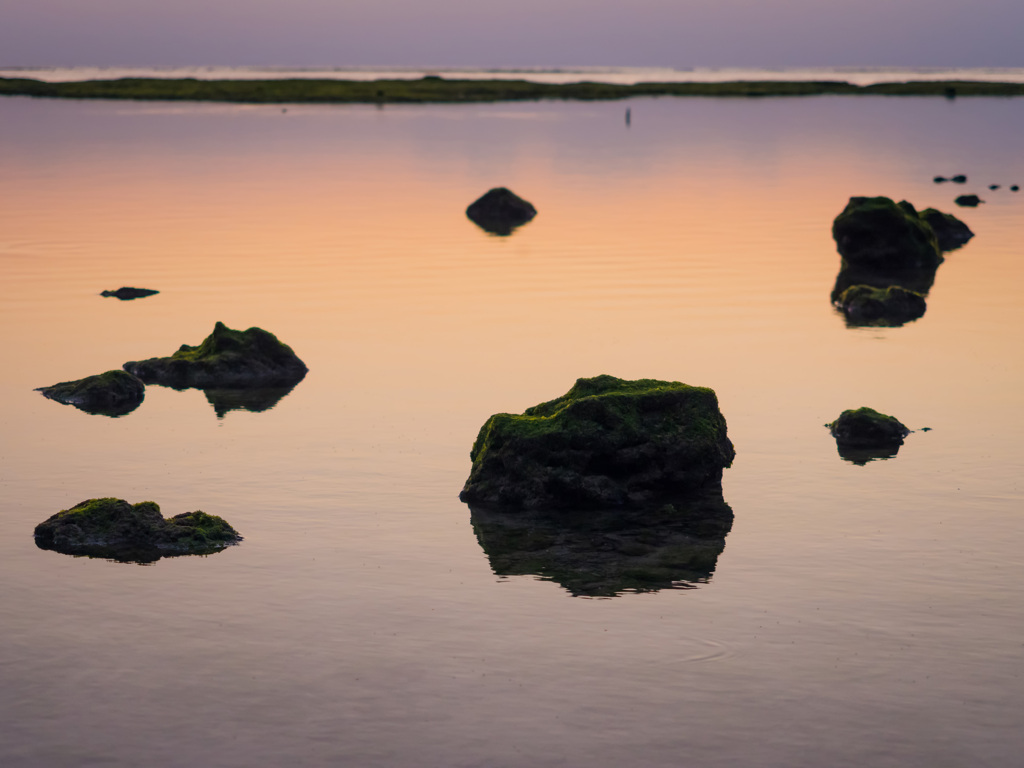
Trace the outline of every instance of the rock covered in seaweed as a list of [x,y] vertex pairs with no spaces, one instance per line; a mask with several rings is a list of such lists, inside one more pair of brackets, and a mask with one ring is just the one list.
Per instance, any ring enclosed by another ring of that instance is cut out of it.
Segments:
[[647,508],[720,486],[723,468],[730,466],[735,455],[714,391],[677,382],[650,380],[627,381],[604,375],[578,380],[566,395],[527,409],[522,415],[494,414],[482,427],[471,451],[472,469],[459,498],[471,504],[508,509],[549,509]]
[[185,513],[169,518],[162,517],[158,504],[146,500],[134,505],[121,498],[88,499],[66,510],[62,510],[36,526],[34,534],[38,547],[68,554],[101,557],[127,562],[152,562],[162,556],[192,554],[207,554],[218,551],[241,540],[237,531],[222,518],[199,511]]
[[897,285],[881,288],[861,284],[848,287],[839,295],[836,304],[846,317],[849,324],[855,326],[898,326],[921,317],[926,312],[926,302],[923,295]]
[[281,387],[296,383],[304,377],[308,369],[292,350],[267,331],[254,327],[244,331],[233,330],[218,321],[211,335],[197,346],[182,345],[172,356],[124,363],[123,369],[147,382],[178,388],[224,388]]
[[832,232],[842,258],[852,265],[881,270],[900,270],[936,267],[942,260],[938,241],[930,225],[918,213],[912,204],[906,201],[897,203],[886,197],[851,197],[846,207],[834,220]]
[[466,216],[483,229],[494,234],[509,235],[515,228],[532,220],[537,212],[534,206],[504,187],[498,187],[490,190],[471,204],[466,211]]
[[79,380],[62,382],[46,387],[37,388],[45,397],[65,404],[69,404],[89,413],[113,416],[123,415],[136,409],[143,401],[145,394],[145,384],[137,377],[122,370],[113,370],[97,375],[89,376]]
[[910,430],[895,417],[880,413],[868,407],[863,407],[856,409],[846,410],[833,422],[826,425],[835,438],[840,455],[845,459],[858,464],[863,464],[873,459],[889,458],[895,455]]
[[157,290],[131,287],[122,287],[114,291],[108,290],[104,290],[100,295],[104,297],[115,297],[123,301],[146,297],[160,293]]

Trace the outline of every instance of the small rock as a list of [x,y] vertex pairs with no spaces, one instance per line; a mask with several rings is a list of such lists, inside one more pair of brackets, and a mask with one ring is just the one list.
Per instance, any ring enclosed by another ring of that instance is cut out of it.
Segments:
[[963,195],[957,197],[954,202],[963,207],[975,207],[984,202],[975,194],[969,194]]
[[1020,189],[1019,185],[1010,185],[1010,190],[1014,192],[1020,191],[1018,190]]
[[124,363],[123,368],[148,384],[154,383],[181,389],[186,388],[216,389],[221,388],[266,388],[293,385],[304,377],[308,369],[289,347],[265,330],[253,327],[245,331],[234,330],[217,321],[212,334],[197,346],[182,345],[172,356]]
[[102,498],[83,501],[71,508],[57,513],[35,527],[34,535],[38,547],[68,554],[101,557],[127,562],[151,562],[165,555],[206,554],[218,551],[243,539],[236,530],[221,518],[198,511],[180,514],[165,520],[156,502],[146,501],[133,505],[122,499]]
[[951,181],[958,184],[963,184],[967,182],[967,175],[956,175],[951,178]]
[[104,290],[100,295],[106,297],[115,297],[123,301],[145,297],[157,294],[159,291],[150,289],[129,287],[122,287],[114,291]]
[[989,190],[997,190],[1001,187],[1000,186],[999,184],[990,184],[988,187]]
[[486,231],[500,235],[509,235],[515,228],[532,220],[537,212],[534,206],[502,186],[490,190],[470,205],[465,214],[475,223]]
[[133,375],[122,370],[112,370],[105,373],[35,389],[48,398],[66,404],[72,405],[88,413],[115,416],[123,415],[136,409],[143,401],[145,394],[145,386],[142,380]]
[[846,410],[833,422],[827,425],[838,444],[856,448],[866,448],[889,447],[902,445],[904,439],[911,431],[893,416],[880,413],[870,408],[862,407],[854,410]]
[[946,178],[947,177],[937,176],[933,178],[933,182],[936,183],[944,183],[950,180]]

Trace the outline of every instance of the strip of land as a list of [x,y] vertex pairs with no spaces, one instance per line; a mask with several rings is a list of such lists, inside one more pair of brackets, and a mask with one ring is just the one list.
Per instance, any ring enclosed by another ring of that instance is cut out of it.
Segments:
[[840,81],[739,81],[712,83],[700,82],[655,82],[626,85],[592,82],[561,84],[536,83],[524,80],[458,80],[429,76],[414,80],[386,80],[364,81],[321,79],[222,80],[135,78],[65,82],[49,82],[25,78],[0,78],[0,95],[17,95],[49,98],[200,101],[248,103],[456,103],[543,100],[611,100],[642,96],[711,97],[783,97],[831,95],[933,96],[949,98],[978,96],[999,97],[1024,96],[1024,83],[973,81],[921,81],[882,83],[860,86]]

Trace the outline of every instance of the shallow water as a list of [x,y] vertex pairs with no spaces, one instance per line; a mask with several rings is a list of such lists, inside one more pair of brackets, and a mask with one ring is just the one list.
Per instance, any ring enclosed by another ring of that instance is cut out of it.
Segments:
[[[0,641],[0,763],[6,766],[264,765],[455,766],[1006,766],[1020,759],[1024,702],[1024,514],[1020,473],[1024,444],[1024,306],[1019,298],[1024,197],[1005,188],[1024,181],[1024,99],[824,98],[757,100],[637,99],[627,105],[560,103],[395,107],[274,107],[0,99],[0,332],[6,360],[0,380],[2,637]],[[577,376],[673,379],[716,389],[738,454],[723,487],[736,518],[710,578],[671,589],[599,599],[575,596],[554,581],[494,574],[458,495],[469,469],[468,449],[485,418],[562,395]],[[924,318],[900,328],[849,328],[828,302],[839,266],[829,227],[850,196],[880,194],[955,211],[978,235],[940,265]],[[217,412],[201,391],[150,387],[139,409],[118,419],[82,413],[31,390],[198,343],[216,323],[272,330],[309,365],[309,376],[268,410]],[[244,543],[212,556],[164,559],[147,566],[71,557],[36,548],[31,529],[54,512],[97,495],[157,501],[166,515],[197,509],[224,516],[245,535]],[[823,423],[860,404],[894,414],[914,430],[895,458],[859,466],[842,460]],[[494,185],[507,185],[537,206],[538,217],[506,239],[485,234],[464,217],[465,205]],[[124,303],[97,294],[124,285],[160,289],[159,295]],[[972,211],[951,204],[958,193],[975,191],[989,202]],[[930,180],[957,173],[971,177],[963,188]]]

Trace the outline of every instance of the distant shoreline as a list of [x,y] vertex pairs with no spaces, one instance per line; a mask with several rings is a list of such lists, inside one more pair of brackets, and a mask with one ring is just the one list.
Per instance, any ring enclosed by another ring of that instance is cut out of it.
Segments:
[[27,78],[0,78],[0,95],[48,98],[184,101],[262,104],[342,103],[397,104],[434,103],[471,103],[539,100],[571,100],[578,101],[617,100],[640,96],[707,97],[780,97],[842,95],[925,96],[951,98],[979,96],[994,97],[1024,96],[1024,83],[968,80],[890,82],[861,85],[840,81],[647,82],[632,84],[582,82],[561,84],[502,79],[449,79],[428,75],[419,79],[381,79],[372,81],[321,79],[216,80],[147,78],[50,82]]

